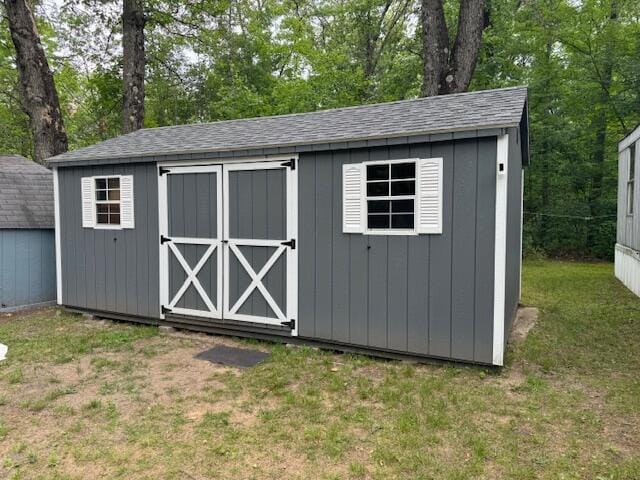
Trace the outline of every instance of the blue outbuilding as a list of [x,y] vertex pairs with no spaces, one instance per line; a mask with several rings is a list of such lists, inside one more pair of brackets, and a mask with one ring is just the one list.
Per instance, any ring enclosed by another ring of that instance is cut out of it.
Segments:
[[1,155],[0,160],[0,312],[5,312],[52,303],[56,295],[55,245],[54,224],[53,184],[51,171],[19,155]]

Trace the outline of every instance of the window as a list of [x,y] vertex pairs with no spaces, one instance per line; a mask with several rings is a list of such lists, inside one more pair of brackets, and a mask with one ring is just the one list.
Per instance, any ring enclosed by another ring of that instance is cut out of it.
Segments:
[[366,165],[366,188],[367,230],[413,230],[415,221],[416,162],[402,162],[400,163],[375,163]]
[[636,150],[636,144],[632,143],[629,149],[629,172],[627,182],[627,215],[634,215],[634,190]]
[[82,177],[81,181],[82,211],[82,227],[87,228],[110,229],[134,229],[133,175],[114,175],[109,176]]
[[342,191],[343,232],[373,235],[401,235],[442,234],[443,170],[443,157],[436,158],[415,158],[342,164]]
[[97,224],[116,225],[120,225],[120,177],[107,177],[105,178],[95,178],[96,221]]

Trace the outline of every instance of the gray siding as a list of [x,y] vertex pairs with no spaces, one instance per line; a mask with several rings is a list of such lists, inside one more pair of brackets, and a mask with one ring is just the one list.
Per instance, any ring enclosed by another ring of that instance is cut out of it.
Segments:
[[[494,137],[425,144],[400,145],[358,150],[330,152],[301,155],[299,165],[300,216],[299,289],[299,334],[305,337],[412,353],[490,363],[492,359],[493,317],[493,280],[496,141]],[[341,177],[343,164],[373,160],[439,156],[444,157],[443,235],[373,236],[342,234]]]
[[[300,154],[299,164],[299,333],[301,337],[392,351],[486,363],[492,363],[495,212],[496,136],[425,143],[404,144]],[[159,307],[157,172],[154,164],[59,168],[61,204],[63,304],[75,307],[157,318]],[[342,233],[342,164],[362,161],[440,156],[444,158],[443,234],[437,235],[401,236],[371,236]],[[231,179],[230,191],[232,236],[280,239],[284,231],[284,181],[270,173],[260,182],[261,171],[248,182]],[[82,176],[114,174],[134,174],[135,230],[98,230],[81,228],[80,180]],[[520,243],[520,148],[516,141],[516,128],[511,133],[508,200],[506,320],[509,324],[519,295]],[[188,234],[210,236],[210,226],[200,225],[211,215],[194,207],[201,192],[212,198],[214,187],[204,189],[183,187],[181,210],[196,219]],[[279,303],[284,300],[284,263],[265,281]],[[262,299],[250,299],[247,313],[266,311]],[[245,252],[257,266],[266,259],[265,252]],[[237,292],[248,280],[238,273],[231,287]],[[262,186],[277,185],[268,191],[283,193],[265,197]]]
[[634,182],[635,184],[634,215],[627,215],[627,181],[629,177],[629,154],[630,150],[628,147],[619,153],[618,174],[617,231],[617,243],[626,246],[640,252],[640,142],[636,143],[635,177]]
[[521,239],[521,202],[522,168],[521,138],[519,129],[508,130],[509,139],[508,179],[507,194],[507,228],[506,251],[505,292],[505,330],[504,341],[506,345],[520,298]]
[[54,301],[56,296],[55,247],[54,229],[1,229],[0,234],[0,310]]
[[[62,272],[62,300],[64,305],[88,309],[151,317],[159,317],[159,237],[158,228],[157,173],[155,164],[138,164],[134,165],[59,168]],[[82,228],[81,217],[81,177],[111,174],[134,175],[134,187],[135,229],[115,230],[103,230]]]

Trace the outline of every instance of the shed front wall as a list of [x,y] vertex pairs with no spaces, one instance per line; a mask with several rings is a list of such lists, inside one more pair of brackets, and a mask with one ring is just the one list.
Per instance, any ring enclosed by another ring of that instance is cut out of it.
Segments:
[[[300,337],[378,349],[485,363],[492,363],[495,217],[496,136],[461,140],[300,154],[298,165],[299,261],[298,327]],[[59,168],[63,304],[79,308],[159,319],[159,250],[157,169],[154,163],[128,165]],[[438,235],[393,236],[342,234],[342,165],[347,162],[441,156],[444,160],[443,234]],[[111,174],[134,175],[135,230],[114,230],[85,229],[81,225],[81,177]]]
[[[159,251],[157,167],[152,163],[130,165],[58,168],[59,188],[62,271],[62,303],[68,306],[138,316],[158,318],[160,305],[159,296]],[[83,228],[81,216],[81,178],[99,175],[134,175],[134,189],[135,229],[117,230]]]
[[0,233],[0,311],[55,301],[56,293],[55,248],[53,229],[2,229]]
[[[300,219],[299,228],[299,336],[361,346],[439,357],[487,363],[492,363],[496,160],[496,137],[443,142],[401,145],[367,149],[301,154],[299,164]],[[442,235],[393,236],[352,234],[342,234],[342,164],[374,160],[416,158],[442,157],[444,162],[443,231]]]

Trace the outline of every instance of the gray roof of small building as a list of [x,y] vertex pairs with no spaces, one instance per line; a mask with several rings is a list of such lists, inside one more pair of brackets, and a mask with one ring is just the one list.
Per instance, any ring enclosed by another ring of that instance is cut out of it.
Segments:
[[522,118],[527,96],[525,86],[431,97],[296,114],[144,129],[104,141],[95,145],[49,158],[50,165],[120,158],[124,159],[218,152],[247,151],[262,149],[355,141],[501,128],[518,126]]
[[21,156],[15,155],[0,155],[0,229],[38,229],[54,227],[54,206],[52,173],[46,168]]

